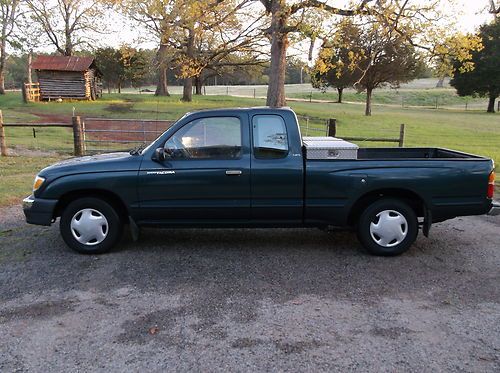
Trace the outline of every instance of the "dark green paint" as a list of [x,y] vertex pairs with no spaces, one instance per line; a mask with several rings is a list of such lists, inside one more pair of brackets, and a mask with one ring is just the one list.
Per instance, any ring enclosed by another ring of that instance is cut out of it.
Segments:
[[[202,111],[185,115],[139,155],[119,153],[72,159],[49,167],[39,173],[48,180],[35,194],[35,202],[30,210],[26,211],[28,221],[37,224],[50,224],[56,202],[69,193],[73,195],[105,192],[114,194],[124,205],[128,214],[140,225],[225,227],[230,226],[321,226],[332,225],[344,227],[350,224],[349,217],[356,203],[366,196],[404,194],[416,199],[415,203],[423,204],[435,222],[463,215],[486,214],[491,207],[491,200],[486,198],[488,176],[493,169],[493,162],[485,158],[448,150],[431,148],[407,149],[359,149],[359,160],[304,160],[302,143],[295,114],[289,109],[253,108]],[[240,118],[242,125],[242,155],[238,160],[155,160],[155,150],[163,145],[172,134],[192,120],[210,116],[228,116]],[[287,157],[276,159],[255,159],[252,150],[252,117],[259,114],[278,115],[284,119],[288,133],[289,151]],[[226,176],[226,170],[240,170],[240,176]],[[37,206],[43,206],[43,211],[37,211]]]

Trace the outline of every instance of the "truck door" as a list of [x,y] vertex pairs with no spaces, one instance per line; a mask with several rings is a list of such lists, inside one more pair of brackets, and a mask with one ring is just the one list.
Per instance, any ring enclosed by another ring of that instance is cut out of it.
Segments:
[[139,175],[139,190],[141,219],[165,222],[171,222],[175,224],[189,221],[194,222],[219,223],[224,219],[235,222],[242,219],[250,219],[250,158],[249,145],[248,117],[245,113],[228,116],[200,117],[185,124],[167,140],[164,147],[167,154],[165,161],[160,162],[144,158]]
[[252,153],[251,174],[252,218],[258,221],[278,224],[282,222],[287,223],[295,222],[300,223],[302,219],[303,199],[303,163],[301,149],[301,143],[295,119],[291,111],[287,120],[282,116],[277,114],[259,114],[252,116]]

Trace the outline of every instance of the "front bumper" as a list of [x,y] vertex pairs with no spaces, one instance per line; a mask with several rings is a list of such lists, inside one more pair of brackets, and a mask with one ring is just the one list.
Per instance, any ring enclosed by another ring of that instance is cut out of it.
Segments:
[[496,201],[493,201],[492,206],[492,207],[488,213],[487,214],[491,216],[495,216],[500,215],[500,202]]
[[57,200],[52,200],[36,198],[33,196],[28,196],[23,201],[23,209],[26,219],[27,223],[32,224],[39,225],[50,226],[53,221],[54,211],[55,207],[57,203]]

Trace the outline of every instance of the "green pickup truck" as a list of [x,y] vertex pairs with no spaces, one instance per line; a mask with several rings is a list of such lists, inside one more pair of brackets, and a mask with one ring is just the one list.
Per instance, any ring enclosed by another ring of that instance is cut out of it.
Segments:
[[81,253],[94,254],[107,252],[119,241],[124,226],[128,224],[136,240],[141,226],[215,228],[248,227],[315,227],[325,229],[332,227],[355,229],[362,244],[370,253],[378,255],[397,255],[407,250],[416,239],[420,227],[427,237],[432,223],[464,215],[498,214],[499,206],[493,201],[494,181],[494,164],[490,159],[442,148],[362,148],[337,138],[302,138],[295,113],[287,108],[240,108],[234,109],[207,110],[186,114],[147,147],[131,151],[70,159],[43,169],[36,177],[32,195],[24,200],[23,206],[27,223],[50,226],[60,216],[60,232],[68,246]]

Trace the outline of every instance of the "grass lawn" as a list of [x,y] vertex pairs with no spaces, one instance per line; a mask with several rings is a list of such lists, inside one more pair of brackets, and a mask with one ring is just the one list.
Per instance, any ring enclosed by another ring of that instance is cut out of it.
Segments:
[[[439,108],[452,108],[465,110],[465,106],[467,103],[467,109],[486,109],[488,101],[484,98],[474,97],[459,97],[454,89],[445,88],[439,89],[433,88],[431,89],[385,89],[375,90],[372,98],[374,103],[399,106],[403,107],[414,106],[432,108],[438,107]],[[333,101],[337,101],[338,97],[337,93],[332,91],[323,92],[316,90],[312,90],[309,92],[293,93],[288,95],[288,97]],[[343,101],[364,103],[366,98],[366,93],[358,93],[354,90],[350,89],[345,89],[343,95]]]
[[[450,148],[487,156],[500,163],[500,114],[487,114],[481,106],[481,110],[433,109],[384,105],[374,105],[371,118],[364,116],[364,106],[356,103],[349,104],[296,102],[288,103],[297,112],[305,135],[305,117],[309,117],[309,128],[324,128],[325,121],[329,118],[336,118],[338,125],[338,136],[373,137],[398,137],[400,123],[406,123],[406,146],[433,146]],[[177,119],[188,111],[210,108],[246,106],[261,106],[265,104],[265,100],[225,96],[195,96],[192,103],[181,103],[179,94],[160,98],[149,95],[125,94],[121,95],[111,94],[96,102],[31,103],[26,105],[22,103],[20,94],[11,93],[0,97],[0,108],[3,112],[5,122],[69,121],[74,107],[76,114],[85,117],[127,118],[148,119]],[[29,156],[0,158],[0,176],[2,180],[0,187],[0,205],[5,205],[14,201],[29,193],[34,176],[38,170],[58,159],[61,155],[68,156],[72,150],[72,135],[70,130],[62,128],[46,129],[38,129],[34,138],[31,128],[6,128],[7,144],[14,147],[14,152]],[[58,152],[50,156],[30,156],[27,149],[38,149],[45,152]],[[362,146],[396,146],[384,145],[362,141],[357,144]],[[383,94],[383,90],[374,93],[376,97]],[[428,95],[423,88],[419,94]],[[321,134],[310,131],[308,135]],[[432,102],[432,94],[427,98]]]
[[61,156],[41,156],[37,157],[0,157],[0,176],[1,180],[0,187],[0,207],[20,203],[21,199],[29,195],[31,192],[35,175],[43,168],[61,159]]

